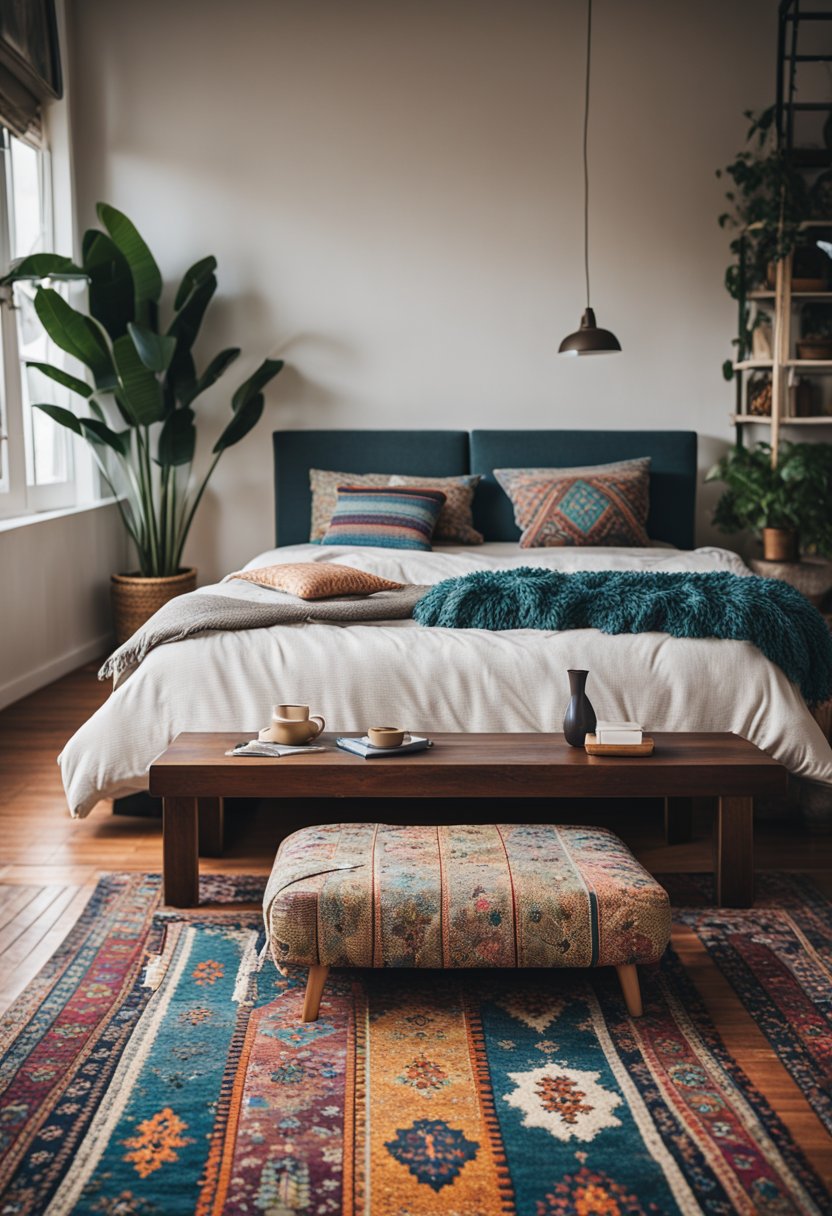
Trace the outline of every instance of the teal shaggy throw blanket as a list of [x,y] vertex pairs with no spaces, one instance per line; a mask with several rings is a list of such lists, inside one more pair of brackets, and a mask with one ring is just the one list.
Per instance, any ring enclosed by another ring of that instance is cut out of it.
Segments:
[[565,573],[528,567],[505,571],[481,571],[439,582],[416,604],[412,616],[423,626],[493,630],[538,629],[544,630],[597,629],[607,634],[661,632],[677,637],[742,640],[753,644],[797,685],[810,706],[832,697],[832,636],[821,613],[795,589],[782,581],[755,576],[744,577],[729,572],[667,573],[616,571]]

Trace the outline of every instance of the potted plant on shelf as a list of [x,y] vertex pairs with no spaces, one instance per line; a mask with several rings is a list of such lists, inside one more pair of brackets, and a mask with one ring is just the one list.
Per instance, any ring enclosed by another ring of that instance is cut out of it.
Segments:
[[722,481],[728,486],[714,509],[713,522],[721,530],[729,533],[750,530],[762,537],[764,559],[771,561],[798,561],[800,550],[825,556],[832,555],[832,520],[828,508],[832,495],[832,444],[785,443],[781,444],[777,466],[772,466],[770,444],[760,442],[753,450],[734,446],[707,474],[706,481]]
[[[171,597],[196,587],[196,569],[182,567],[183,551],[193,519],[208,482],[223,452],[241,440],[258,423],[264,407],[263,389],[282,370],[283,360],[267,359],[231,395],[231,417],[213,447],[211,464],[200,482],[191,477],[196,444],[196,399],[214,384],[240,353],[239,347],[223,349],[198,372],[192,352],[207,308],[217,286],[215,257],[207,256],[188,269],[177,289],[170,314],[163,319],[160,304],[162,276],[150,250],[130,220],[113,207],[99,203],[96,213],[104,230],[90,229],[84,234],[80,267],[64,256],[46,253],[31,255],[15,265],[3,281],[35,280],[34,308],[52,343],[89,370],[88,380],[50,363],[28,363],[32,371],[70,390],[87,409],[88,417],[52,403],[34,403],[39,410],[89,442],[103,481],[112,492],[137,555],[138,571],[111,577],[117,638],[122,642]],[[89,315],[74,308],[47,281],[81,277],[88,282]]]

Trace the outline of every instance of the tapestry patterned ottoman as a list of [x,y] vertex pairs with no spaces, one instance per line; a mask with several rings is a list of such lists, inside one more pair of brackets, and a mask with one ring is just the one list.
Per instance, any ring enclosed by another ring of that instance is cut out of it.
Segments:
[[303,1020],[315,1021],[329,967],[477,968],[616,967],[630,1015],[642,1013],[636,965],[657,962],[669,942],[671,915],[668,895],[613,832],[596,827],[537,825],[400,826],[358,823],[308,827],[287,837],[280,846],[264,896],[264,917],[269,948],[279,969],[298,964],[309,968]]

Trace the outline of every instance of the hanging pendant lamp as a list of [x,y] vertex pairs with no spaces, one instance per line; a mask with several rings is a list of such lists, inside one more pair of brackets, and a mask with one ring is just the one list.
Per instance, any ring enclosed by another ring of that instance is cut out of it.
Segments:
[[590,305],[589,244],[589,184],[588,161],[588,133],[592,24],[592,0],[588,0],[585,100],[583,135],[584,199],[584,256],[587,303],[578,330],[564,338],[559,347],[559,354],[583,356],[621,352],[620,342],[611,331],[598,327],[594,311]]

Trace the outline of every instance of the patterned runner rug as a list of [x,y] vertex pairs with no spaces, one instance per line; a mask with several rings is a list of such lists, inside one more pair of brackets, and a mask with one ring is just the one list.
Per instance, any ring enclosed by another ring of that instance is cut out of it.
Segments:
[[[222,906],[177,913],[161,912],[158,877],[114,874],[103,879],[64,945],[0,1024],[0,1213],[100,1213],[123,1216],[340,1214],[346,1216],[634,1216],[646,1213],[827,1213],[832,1199],[770,1107],[728,1053],[675,954],[642,978],[646,1016],[628,1018],[613,973],[381,972],[331,974],[317,1023],[301,1024],[302,982],[280,978],[269,961],[256,970],[262,935],[259,915],[232,905],[259,900],[263,885],[256,879],[205,878],[202,896]],[[762,905],[749,914],[703,908],[700,880],[675,876],[667,882],[682,907],[677,917],[692,927],[747,1006],[820,1117],[829,1120],[831,909],[809,886],[786,878],[766,880]]]

